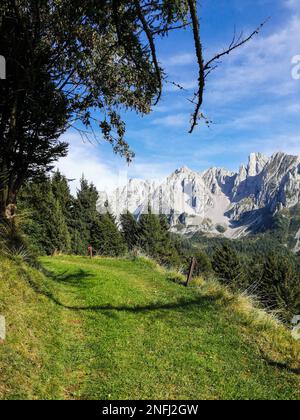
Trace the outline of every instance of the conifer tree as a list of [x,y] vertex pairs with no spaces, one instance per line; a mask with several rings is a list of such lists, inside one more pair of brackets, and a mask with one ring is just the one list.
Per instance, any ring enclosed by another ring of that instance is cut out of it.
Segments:
[[193,251],[192,253],[194,257],[195,257],[197,262],[195,270],[195,275],[202,276],[207,276],[212,273],[213,270],[211,261],[207,254],[203,251],[199,251],[195,252]]
[[121,215],[120,221],[124,238],[127,244],[129,250],[132,250],[138,244],[138,240],[139,232],[138,223],[132,214],[131,214],[128,210],[126,214]]
[[51,240],[51,244],[52,248],[51,253],[55,252],[59,252],[68,253],[71,248],[71,239],[67,224],[65,217],[64,212],[59,201],[53,196],[53,205],[51,213],[52,215],[51,219],[52,225],[48,224],[49,231],[52,235]]
[[35,250],[43,254],[51,254],[55,252],[70,252],[71,241],[66,220],[62,209],[59,200],[55,198],[52,189],[51,178],[47,178],[37,183],[29,183],[22,191],[20,203],[20,208],[26,211],[27,220],[24,226],[24,231],[30,238]]
[[218,276],[220,281],[225,284],[235,289],[241,288],[246,286],[245,282],[245,278],[242,265],[241,264],[238,255],[234,250],[228,243],[224,243],[221,247],[217,249],[213,257],[212,264],[214,270]]
[[147,214],[142,214],[138,223],[139,231],[139,245],[146,254],[156,259],[163,264],[174,265],[179,265],[179,256],[177,251],[175,242],[171,238],[169,231],[169,226],[165,218],[152,213],[151,208],[149,208]]
[[159,217],[153,214],[149,207],[147,214],[142,214],[139,221],[139,243],[141,247],[146,254],[155,258],[159,258],[163,251],[162,245],[163,239],[162,230],[160,221]]
[[299,275],[296,270],[295,265],[293,261],[293,257],[281,256],[272,252],[268,256],[265,262],[262,276],[261,287],[262,298],[267,305],[272,308],[280,308],[284,311],[284,315],[289,318],[296,314],[300,313],[300,280]]
[[126,251],[126,246],[124,238],[118,228],[115,217],[109,213],[105,213],[107,214],[98,215],[95,220],[92,226],[91,233],[91,244],[98,255],[111,256],[111,257],[124,255]]
[[98,194],[97,190],[93,184],[89,184],[83,175],[80,182],[80,188],[77,193],[77,196],[73,203],[71,214],[71,220],[70,225],[72,237],[72,244],[73,252],[81,255],[85,255],[91,240],[91,232],[97,217],[97,206]]
[[73,201],[72,194],[71,196],[69,184],[67,178],[63,175],[57,169],[54,173],[51,179],[52,190],[55,198],[59,201],[62,210],[66,220],[68,224],[71,216],[71,209]]

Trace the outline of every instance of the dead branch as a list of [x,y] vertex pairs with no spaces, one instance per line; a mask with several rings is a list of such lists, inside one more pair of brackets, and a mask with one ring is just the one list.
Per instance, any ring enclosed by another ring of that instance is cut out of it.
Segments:
[[238,39],[237,41],[235,37],[234,38],[228,49],[216,55],[206,63],[204,67],[205,71],[211,69],[211,64],[221,59],[223,56],[228,55],[233,51],[238,48],[249,42],[256,35],[258,35],[261,30],[265,25],[268,21],[270,19],[268,19],[264,22],[257,28],[247,37],[243,39],[242,38],[242,33]]
[[202,105],[203,101],[203,97],[205,85],[205,67],[203,57],[203,50],[201,42],[200,33],[200,26],[197,11],[196,0],[188,0],[189,7],[192,20],[193,32],[197,59],[199,66],[199,79],[198,77],[199,88],[197,96],[198,96],[198,100],[196,106],[195,111],[192,117],[192,124],[189,133],[193,132],[198,120],[200,109]]
[[170,81],[166,79],[165,82],[174,86],[180,90],[185,91],[187,91],[187,89],[178,83],[174,82],[175,81]]
[[195,103],[195,99],[198,98],[196,103],[195,110],[192,116],[191,127],[189,133],[192,133],[197,125],[198,119],[202,117],[200,110],[203,103],[203,98],[206,80],[207,76],[218,67],[217,62],[224,56],[228,55],[235,50],[252,40],[252,38],[258,34],[265,25],[269,19],[264,22],[248,36],[244,39],[242,32],[237,39],[235,30],[232,41],[227,49],[221,53],[217,54],[205,64],[203,57],[203,49],[201,41],[199,19],[197,13],[197,9],[196,0],[188,0],[188,3],[192,20],[192,24],[194,37],[195,47],[199,68],[198,89],[192,102]]
[[159,93],[156,101],[154,105],[157,105],[161,97],[162,93],[162,77],[161,70],[158,63],[155,44],[154,42],[153,35],[150,28],[149,27],[145,17],[141,9],[140,3],[139,0],[135,0],[135,4],[138,16],[142,24],[150,46],[153,61],[156,73],[159,86]]
[[159,29],[153,32],[152,34],[155,35],[159,35],[167,33],[174,30],[184,29],[185,28],[192,25],[192,22],[188,22],[181,25],[171,27],[167,27],[163,29]]

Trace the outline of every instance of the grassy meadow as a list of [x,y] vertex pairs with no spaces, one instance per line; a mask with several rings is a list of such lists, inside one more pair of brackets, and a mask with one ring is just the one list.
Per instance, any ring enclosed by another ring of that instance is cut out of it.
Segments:
[[300,343],[293,340],[289,331],[269,315],[253,307],[249,298],[233,295],[214,282],[206,283],[196,280],[187,289],[178,283],[175,275],[164,270],[151,261],[144,259],[114,259],[59,256],[40,258],[43,271],[30,268],[22,262],[17,263],[1,258],[0,263],[0,314],[5,315],[7,322],[7,341],[0,343],[0,399],[238,399],[300,399],[300,382],[298,372],[300,356]]

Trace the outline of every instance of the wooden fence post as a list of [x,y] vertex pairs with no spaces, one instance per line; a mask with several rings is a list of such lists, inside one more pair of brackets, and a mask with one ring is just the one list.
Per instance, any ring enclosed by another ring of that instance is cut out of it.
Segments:
[[194,256],[191,260],[189,271],[186,283],[185,284],[186,288],[191,280],[192,280],[194,271],[197,261],[195,257]]
[[93,257],[93,250],[92,246],[89,246],[88,248],[88,252],[91,260]]

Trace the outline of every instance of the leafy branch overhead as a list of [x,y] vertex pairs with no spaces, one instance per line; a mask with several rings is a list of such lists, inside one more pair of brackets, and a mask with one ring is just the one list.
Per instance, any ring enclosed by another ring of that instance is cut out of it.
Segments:
[[148,114],[161,98],[164,85],[168,80],[157,53],[157,40],[168,35],[172,31],[193,30],[196,57],[199,67],[199,87],[192,102],[195,106],[190,132],[194,131],[200,117],[206,80],[221,58],[252,39],[259,31],[261,27],[245,38],[235,38],[229,48],[206,63],[203,57],[199,19],[196,0],[72,0],[2,0],[0,6],[0,50],[7,60],[7,79],[0,87],[0,213],[4,214],[6,206],[16,202],[17,193],[26,180],[33,178],[52,168],[53,162],[67,153],[67,144],[61,141],[61,135],[71,127],[79,132],[83,138],[89,141],[93,139],[99,140],[97,134],[100,128],[102,135],[111,145],[114,151],[130,162],[134,156],[125,138],[126,128],[122,116],[123,110],[132,110],[141,115]]
[[[114,85],[124,92],[122,96],[116,95],[110,86],[109,93],[115,99],[107,102],[105,96],[102,104],[104,109],[107,109],[107,117],[100,125],[103,135],[112,145],[116,153],[122,154],[130,161],[133,155],[124,139],[125,131],[125,126],[120,117],[119,110],[112,110],[113,106],[119,107],[123,105],[143,114],[148,114],[161,98],[164,82],[168,82],[167,77],[160,65],[156,47],[156,37],[167,36],[170,31],[192,28],[195,47],[195,60],[199,66],[198,89],[194,96],[190,101],[196,106],[191,120],[190,134],[194,131],[199,119],[204,116],[201,111],[207,78],[210,73],[217,68],[220,59],[250,41],[264,27],[265,21],[247,37],[233,35],[233,39],[229,47],[206,62],[204,61],[200,27],[200,22],[197,10],[197,2],[193,0],[183,0],[145,1],[135,0],[131,2],[116,0],[109,2],[103,2],[102,7],[106,12],[107,33],[101,42],[109,47],[104,56],[98,51],[102,66],[110,59],[114,66],[111,70],[111,76],[117,71],[117,64],[121,65],[122,71],[122,77],[116,78]],[[92,128],[90,123],[93,119],[89,112],[84,112],[86,125]],[[67,79],[72,86],[74,78],[79,75],[75,72]],[[77,114],[75,120],[82,119],[82,114]],[[170,82],[176,86],[183,89],[177,82]],[[98,14],[99,6],[92,12]],[[86,136],[86,132],[79,130],[82,135]],[[120,81],[122,86],[116,85],[116,81]],[[112,36],[109,42],[108,32]],[[108,25],[111,17],[111,27]]]

